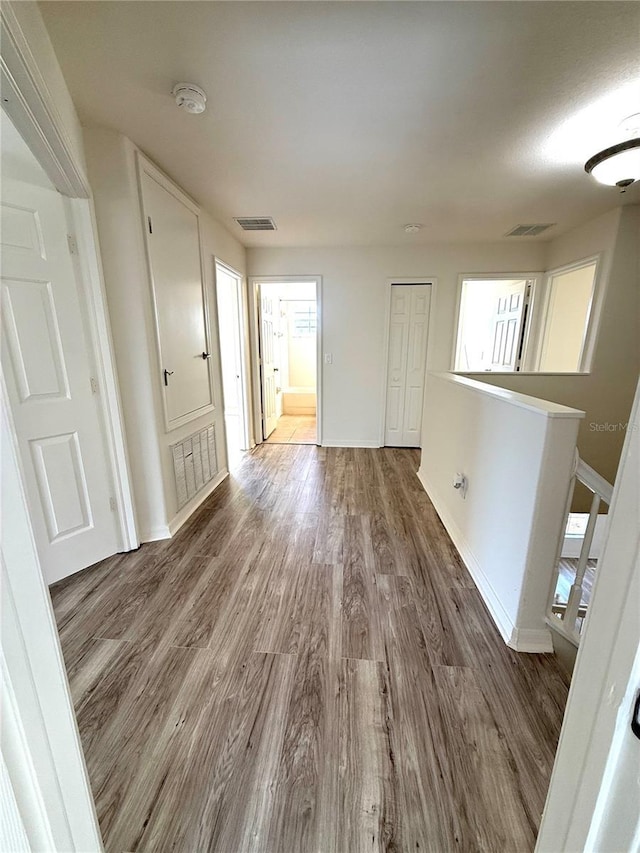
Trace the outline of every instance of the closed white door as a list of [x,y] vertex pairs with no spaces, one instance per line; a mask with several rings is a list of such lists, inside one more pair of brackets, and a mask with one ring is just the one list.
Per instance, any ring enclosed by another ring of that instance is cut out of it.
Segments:
[[392,285],[387,376],[387,390],[385,436],[385,446],[418,447],[420,442],[426,363],[430,301],[430,285],[426,284],[411,285]]
[[266,440],[276,427],[278,418],[276,407],[275,332],[275,299],[261,288],[260,297],[260,332],[261,380],[263,423],[263,438]]
[[190,205],[169,191],[147,172],[142,172],[142,182],[149,254],[155,298],[167,429],[172,429],[213,408],[213,402],[204,289],[201,266],[198,217]]
[[218,314],[218,327],[224,399],[224,413],[227,430],[228,449],[248,450],[250,444],[247,438],[247,417],[246,394],[244,376],[243,347],[244,333],[241,277],[217,262],[216,267],[216,283]]
[[491,371],[515,371],[518,365],[520,354],[520,347],[527,282],[523,281],[514,282],[508,281],[503,284],[496,295],[496,301],[492,332],[492,344]]
[[1,279],[2,301],[2,368],[17,435],[32,523],[46,582],[52,583],[117,552],[119,543],[115,505],[111,508],[111,484],[97,400],[100,390],[92,373],[93,356],[83,313],[83,296],[78,286],[68,236],[66,200],[53,189],[11,179],[5,170],[2,184]]

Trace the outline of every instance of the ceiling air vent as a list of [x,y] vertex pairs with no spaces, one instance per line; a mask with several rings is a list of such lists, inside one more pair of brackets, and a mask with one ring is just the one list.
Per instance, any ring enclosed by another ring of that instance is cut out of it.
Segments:
[[274,220],[270,217],[234,217],[235,221],[239,224],[242,229],[246,231],[276,231],[276,226]]
[[556,223],[548,223],[544,224],[520,224],[516,226],[505,235],[507,237],[535,237],[554,225]]

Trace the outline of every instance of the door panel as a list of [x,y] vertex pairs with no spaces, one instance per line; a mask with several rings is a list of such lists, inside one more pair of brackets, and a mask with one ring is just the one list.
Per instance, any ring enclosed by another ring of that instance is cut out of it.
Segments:
[[430,285],[392,285],[391,312],[389,336],[389,355],[387,375],[387,397],[385,431],[385,444],[393,446],[419,446],[420,440],[426,361],[430,299]]
[[46,581],[50,583],[115,553],[119,544],[116,517],[111,508],[111,484],[100,415],[92,375],[93,356],[82,307],[83,295],[79,289],[67,238],[66,200],[54,190],[13,180],[5,174],[2,187],[2,238],[1,287],[2,319],[2,371],[5,379],[22,462],[33,527]]
[[197,214],[144,171],[142,179],[145,212],[148,218],[147,238],[156,306],[161,364],[161,369],[171,372],[163,386],[168,430],[212,409],[213,403],[209,358],[203,358],[203,353],[209,353]]
[[42,505],[48,530],[50,543],[70,534],[89,529],[92,524],[90,505],[80,448],[78,434],[76,432],[32,440],[30,446]]
[[263,417],[263,437],[265,441],[277,426],[276,397],[275,356],[275,330],[274,299],[261,288],[260,293],[260,323],[261,373]]
[[63,356],[60,335],[55,312],[51,282],[32,280],[20,280],[5,278],[3,282],[3,309],[5,324],[4,328],[21,402],[38,398],[69,397],[69,383]]
[[514,371],[517,365],[518,351],[524,314],[524,299],[527,281],[514,282],[510,281],[505,283],[496,297],[496,306],[493,324],[493,339],[491,371]]

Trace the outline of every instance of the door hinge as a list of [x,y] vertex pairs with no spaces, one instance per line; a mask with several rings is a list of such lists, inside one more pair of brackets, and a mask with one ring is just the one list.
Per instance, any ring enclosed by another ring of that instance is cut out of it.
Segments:
[[149,234],[152,234],[153,233],[152,222],[151,217],[149,216],[147,217],[148,223],[148,228]]
[[91,377],[90,382],[91,390],[93,394],[97,394],[99,390],[98,382],[95,378]]
[[78,246],[77,241],[75,235],[69,234],[67,236],[68,246],[70,254],[74,255],[78,255]]
[[111,511],[114,512],[117,510],[117,506],[115,498],[111,497],[110,496],[109,502]]

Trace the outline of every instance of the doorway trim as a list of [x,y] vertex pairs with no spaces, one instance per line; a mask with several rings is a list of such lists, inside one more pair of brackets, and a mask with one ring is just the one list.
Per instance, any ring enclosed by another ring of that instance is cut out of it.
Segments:
[[316,446],[322,446],[323,381],[323,287],[322,275],[301,275],[263,276],[251,275],[249,279],[249,310],[251,349],[251,366],[253,394],[254,428],[256,445],[263,442],[262,421],[262,407],[259,356],[259,313],[258,309],[259,289],[261,284],[315,283],[316,289],[317,330],[316,341]]
[[431,289],[425,374],[425,388],[426,386],[426,377],[432,362],[434,342],[437,284],[437,278],[433,276],[423,276],[421,277],[395,277],[386,279],[385,288],[385,319],[383,335],[383,368],[381,380],[379,443],[380,448],[385,446],[387,396],[387,381],[389,356],[391,307],[393,285],[429,285]]
[[123,420],[114,358],[91,190],[83,167],[68,137],[68,133],[11,3],[3,3],[0,18],[3,49],[0,79],[6,89],[3,107],[28,146],[58,191],[67,198],[77,249],[74,259],[81,289],[99,391],[97,403],[102,422],[113,498],[115,502],[121,552],[136,549],[140,543],[137,526]]
[[[2,543],[3,571],[3,648],[0,656],[3,696],[10,705],[10,725],[21,737],[12,739],[13,751],[3,751],[4,765],[16,801],[12,810],[13,828],[35,847],[63,849],[74,851],[103,849],[49,593],[45,585],[31,525],[13,423],[3,379],[0,374],[3,515],[8,519]],[[5,111],[56,188],[67,197],[75,232],[77,264],[93,364],[99,388],[98,402],[121,541],[121,550],[133,550],[139,544],[126,446],[91,193],[85,170],[45,79],[28,36],[31,32],[35,41],[47,33],[36,9],[28,19],[16,12],[22,4],[4,2],[0,11],[3,52],[0,68]]]
[[[221,363],[219,325],[217,268],[219,267],[237,281],[238,315],[241,376],[241,402],[244,422],[243,441],[246,450],[252,449],[256,443],[254,436],[254,423],[251,398],[250,341],[247,292],[244,275],[214,255],[213,260],[213,273],[216,319],[218,326],[217,342],[219,363]],[[224,392],[223,394],[223,419],[224,417]]]
[[[532,282],[532,286],[526,328],[524,329],[523,370],[517,371],[517,375],[527,375],[531,373],[531,364],[533,357],[531,351],[531,342],[537,333],[540,317],[541,290],[545,273],[541,271],[533,272],[507,271],[502,272],[482,273],[459,273],[457,283],[453,335],[449,371],[465,376],[482,375],[472,371],[456,371],[455,367],[458,345],[463,284],[466,280],[489,281],[514,280],[527,280]],[[503,375],[515,375],[516,371],[503,373]]]

